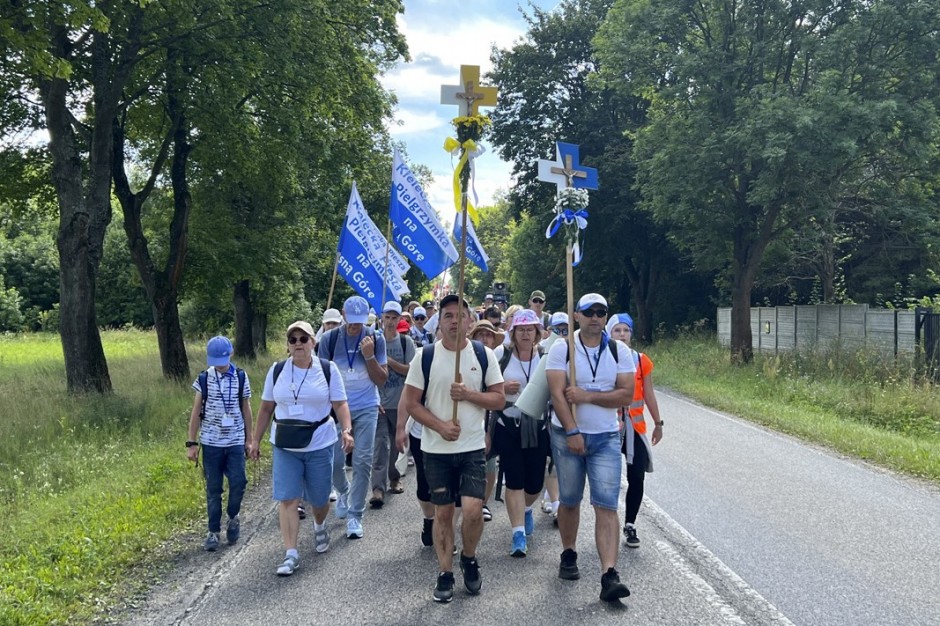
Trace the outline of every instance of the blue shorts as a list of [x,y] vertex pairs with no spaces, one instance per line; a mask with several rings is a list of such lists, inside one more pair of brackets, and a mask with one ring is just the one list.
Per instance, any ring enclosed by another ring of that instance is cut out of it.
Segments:
[[621,486],[622,458],[620,450],[620,435],[618,431],[595,434],[582,434],[585,442],[585,455],[575,455],[568,449],[567,438],[563,430],[552,425],[550,429],[552,452],[559,485],[560,503],[569,506],[577,506],[582,501],[586,477],[590,487],[590,501],[592,506],[617,511]]
[[332,485],[333,457],[333,445],[318,450],[306,452],[296,452],[273,447],[273,465],[272,469],[273,499],[279,501],[287,501],[305,497],[315,508],[328,505]]

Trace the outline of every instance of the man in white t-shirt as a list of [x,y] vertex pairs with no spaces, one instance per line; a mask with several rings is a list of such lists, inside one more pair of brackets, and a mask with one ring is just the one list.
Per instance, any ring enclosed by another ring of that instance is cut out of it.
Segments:
[[[622,468],[620,453],[620,439],[617,409],[630,403],[633,393],[635,366],[629,349],[619,341],[610,340],[604,332],[608,310],[607,302],[600,294],[588,293],[579,300],[575,317],[581,329],[573,334],[574,354],[569,356],[568,341],[556,340],[549,351],[546,372],[553,409],[551,433],[552,449],[560,490],[558,521],[563,547],[558,578],[573,580],[580,578],[575,551],[585,479],[589,482],[591,503],[595,510],[595,537],[602,570],[600,599],[615,603],[630,594],[615,568],[618,556],[620,528],[618,514]],[[574,384],[569,382],[569,358],[573,360],[576,368]]]
[[[461,569],[468,592],[473,595],[479,593],[482,583],[475,553],[483,528],[482,508],[485,485],[485,436],[484,423],[486,411],[505,407],[502,376],[493,351],[479,343],[474,345],[465,337],[473,316],[470,305],[453,294],[442,298],[439,314],[442,341],[424,347],[411,363],[403,392],[407,413],[423,426],[421,444],[426,478],[435,510],[435,521],[433,525],[434,544],[440,568],[433,599],[438,602],[450,602],[453,597],[453,564],[455,496],[460,495],[463,515]],[[433,350],[427,382],[422,361],[425,351]],[[454,374],[459,354],[461,382],[454,382]],[[451,420],[456,400],[457,421]]]

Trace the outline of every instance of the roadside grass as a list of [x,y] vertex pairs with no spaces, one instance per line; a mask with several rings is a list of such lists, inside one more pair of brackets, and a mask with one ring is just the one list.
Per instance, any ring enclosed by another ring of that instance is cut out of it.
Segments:
[[[656,343],[648,351],[655,364],[654,380],[658,385],[671,388],[707,405],[858,458],[911,475],[940,482],[940,387],[929,384],[910,360],[885,359],[874,352],[845,350],[837,346],[820,355],[797,353],[775,356],[759,355],[747,366],[731,365],[728,349],[719,346],[713,336],[686,336]],[[681,428],[681,415],[670,421]]]
[[[182,531],[193,532],[204,525],[205,508],[203,474],[185,459],[183,444],[193,396],[190,386],[165,380],[161,374],[154,332],[110,331],[102,335],[115,392],[110,396],[69,397],[65,392],[63,357],[57,335],[36,335],[0,339],[0,455],[0,609],[0,625],[86,623],[102,615],[121,598],[129,597],[145,586],[148,568],[170,557],[161,547]],[[259,396],[267,361],[261,358],[257,363],[244,363]],[[204,344],[188,345],[193,378],[204,363]]]

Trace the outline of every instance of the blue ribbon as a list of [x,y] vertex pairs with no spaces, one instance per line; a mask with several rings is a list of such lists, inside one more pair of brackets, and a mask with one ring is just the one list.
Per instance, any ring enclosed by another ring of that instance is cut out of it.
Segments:
[[556,234],[563,224],[567,226],[577,225],[577,229],[573,244],[573,266],[577,266],[580,262],[582,258],[581,246],[578,241],[580,232],[587,228],[588,211],[581,209],[574,211],[570,209],[566,209],[556,215],[546,230],[546,238],[550,238]]

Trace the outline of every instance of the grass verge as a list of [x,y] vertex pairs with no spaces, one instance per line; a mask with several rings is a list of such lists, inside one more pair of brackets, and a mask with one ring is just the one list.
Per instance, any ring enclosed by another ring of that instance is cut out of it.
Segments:
[[[160,373],[155,334],[132,331],[106,332],[103,338],[114,388],[112,396],[69,397],[65,392],[64,367],[57,337],[40,335],[0,339],[0,414],[6,418],[0,422],[0,537],[0,625],[88,623],[100,617],[120,599],[135,595],[147,586],[150,571],[173,556],[163,548],[169,539],[204,527],[205,501],[202,473],[185,459],[186,426],[193,397],[190,386],[165,380]],[[254,385],[261,385],[266,361],[244,364]],[[189,345],[193,378],[204,361],[203,345]]]
[[704,404],[855,457],[908,474],[940,483],[940,389],[927,383],[910,362],[886,360],[878,354],[833,349],[821,355],[801,354],[757,355],[751,364],[745,366],[731,365],[728,349],[719,347],[713,337],[687,337],[659,342],[647,351],[655,363],[656,384],[676,390]]

